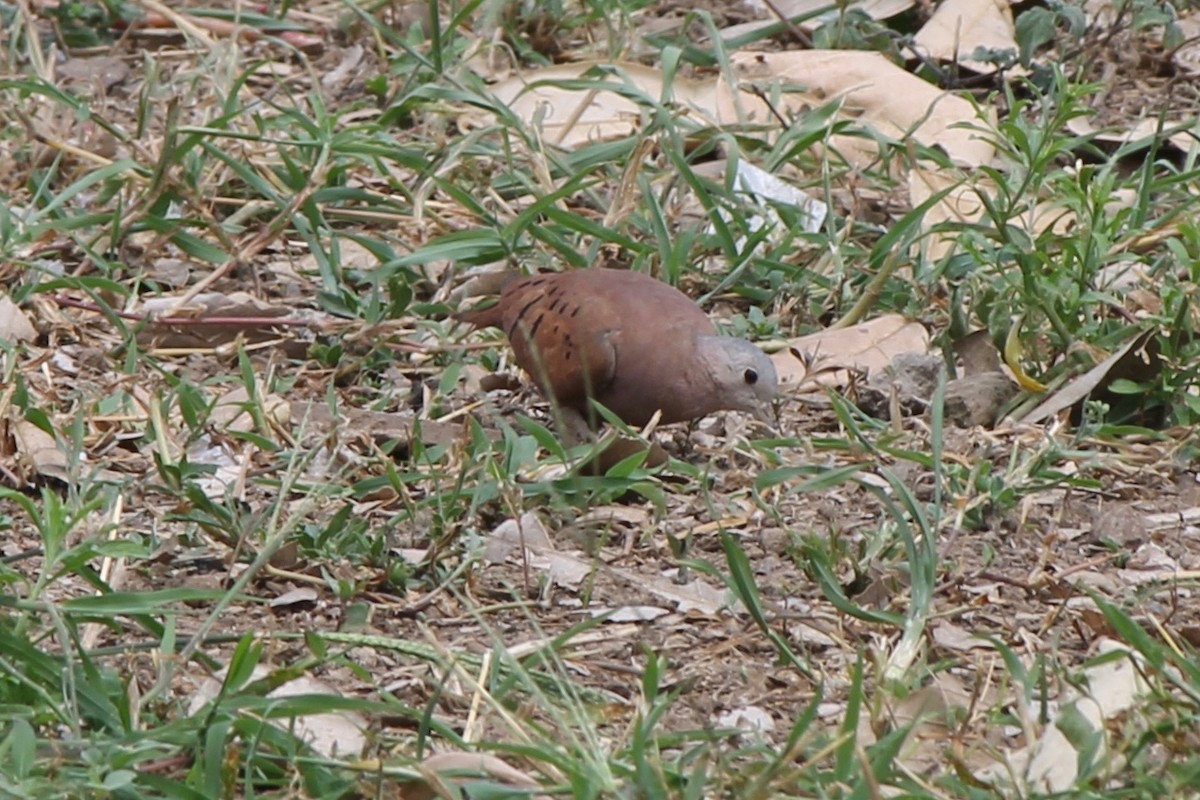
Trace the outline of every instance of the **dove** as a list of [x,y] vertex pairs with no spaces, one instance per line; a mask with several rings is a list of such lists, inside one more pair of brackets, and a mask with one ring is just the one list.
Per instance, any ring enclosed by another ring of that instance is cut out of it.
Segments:
[[749,340],[720,335],[707,315],[684,293],[643,273],[602,268],[505,278],[496,305],[458,313],[455,318],[477,327],[499,327],[506,333],[518,365],[531,376],[544,396],[561,409],[583,416],[593,429],[597,422],[587,401],[591,397],[632,427],[643,427],[659,412],[662,425],[693,420],[720,410],[747,411],[766,421],[779,383],[772,361]]

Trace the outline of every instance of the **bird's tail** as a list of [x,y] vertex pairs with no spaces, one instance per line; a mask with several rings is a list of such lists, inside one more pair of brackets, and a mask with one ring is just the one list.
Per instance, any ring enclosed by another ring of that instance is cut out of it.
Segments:
[[466,323],[477,328],[494,327],[502,327],[502,317],[500,305],[498,303],[487,307],[455,312],[451,316],[454,320]]
[[[456,292],[460,298],[468,298],[500,294],[505,286],[513,280],[521,277],[521,273],[512,270],[483,273],[468,281]],[[469,324],[477,328],[492,327],[503,327],[502,316],[499,304],[494,304],[483,308],[476,308],[454,313],[450,316],[455,320]]]

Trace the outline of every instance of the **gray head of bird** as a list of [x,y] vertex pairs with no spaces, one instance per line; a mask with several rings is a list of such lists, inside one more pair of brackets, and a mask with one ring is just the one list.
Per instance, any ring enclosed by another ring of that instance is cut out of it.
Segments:
[[744,339],[724,336],[702,337],[701,348],[713,382],[720,408],[750,412],[763,421],[775,422],[771,404],[778,392],[778,376],[774,365],[770,358],[754,344]]

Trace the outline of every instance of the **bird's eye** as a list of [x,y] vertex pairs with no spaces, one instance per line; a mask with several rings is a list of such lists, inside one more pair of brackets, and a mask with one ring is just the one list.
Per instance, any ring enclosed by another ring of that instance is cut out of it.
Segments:
[[749,368],[744,371],[743,377],[746,384],[753,385],[757,383],[759,377],[757,371],[752,368]]

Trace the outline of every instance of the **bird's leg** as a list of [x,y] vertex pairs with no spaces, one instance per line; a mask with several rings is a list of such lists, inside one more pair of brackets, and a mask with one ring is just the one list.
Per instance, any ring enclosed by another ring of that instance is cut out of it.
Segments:
[[594,436],[583,415],[574,409],[562,407],[559,411],[560,421],[560,432],[565,444],[571,447],[594,440]]

